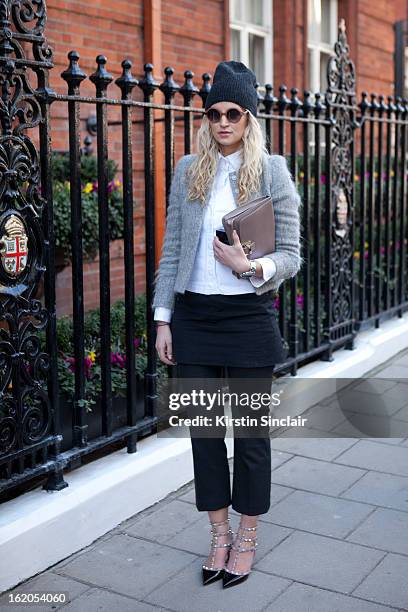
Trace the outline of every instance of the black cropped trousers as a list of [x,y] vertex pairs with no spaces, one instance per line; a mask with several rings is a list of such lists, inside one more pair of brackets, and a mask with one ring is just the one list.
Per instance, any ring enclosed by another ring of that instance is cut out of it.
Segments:
[[[256,430],[256,434],[246,435],[243,427],[233,425],[234,438],[233,483],[231,494],[230,472],[225,441],[226,428],[224,428],[224,437],[218,436],[203,437],[191,436],[196,502],[196,506],[199,511],[214,511],[231,505],[236,512],[253,516],[266,513],[270,507],[271,481],[271,443],[268,426]],[[244,367],[190,364],[176,363],[176,377],[181,378],[214,379],[228,380],[228,393],[271,393],[272,375],[275,365],[248,368]],[[231,406],[231,417],[240,416],[250,411],[241,408],[237,409],[232,401]],[[270,415],[270,407],[262,406],[256,412],[259,421],[261,415]]]

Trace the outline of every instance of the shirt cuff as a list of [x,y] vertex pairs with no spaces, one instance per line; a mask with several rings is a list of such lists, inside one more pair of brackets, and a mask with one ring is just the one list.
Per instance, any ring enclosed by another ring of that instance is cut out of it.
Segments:
[[262,268],[263,278],[259,278],[255,276],[255,275],[249,278],[254,287],[259,287],[272,278],[276,272],[276,266],[275,262],[271,259],[266,257],[262,257],[255,260],[255,261],[259,262]]
[[154,321],[158,320],[163,321],[170,323],[172,315],[172,310],[164,307],[156,307],[154,313]]

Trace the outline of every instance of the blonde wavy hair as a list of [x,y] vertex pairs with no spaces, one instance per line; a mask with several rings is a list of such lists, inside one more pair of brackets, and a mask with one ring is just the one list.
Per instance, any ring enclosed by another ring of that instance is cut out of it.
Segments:
[[[263,167],[262,163],[263,153],[268,153],[260,124],[254,115],[249,110],[247,114],[248,120],[242,139],[243,143],[243,156],[238,178],[238,205],[245,203],[249,198],[251,194],[259,190]],[[192,200],[199,199],[203,207],[207,191],[214,179],[218,161],[219,145],[212,133],[209,121],[203,114],[202,122],[197,134],[197,156],[188,169],[188,177],[189,181],[188,198]]]

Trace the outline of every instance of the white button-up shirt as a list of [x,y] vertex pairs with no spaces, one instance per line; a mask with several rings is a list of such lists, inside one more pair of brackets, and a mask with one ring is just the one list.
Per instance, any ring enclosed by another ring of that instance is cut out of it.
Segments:
[[[223,230],[222,217],[229,212],[237,207],[232,191],[229,178],[230,172],[238,174],[242,159],[242,148],[226,157],[220,153],[217,169],[208,203],[204,213],[203,223],[193,269],[186,290],[203,294],[223,294],[228,295],[232,294],[255,293],[255,287],[259,287],[273,276],[276,270],[275,264],[270,258],[262,257],[255,260],[260,263],[263,273],[263,279],[253,276],[246,279],[239,279],[232,273],[232,269],[214,258],[213,243],[217,228]],[[154,319],[170,322],[172,311],[167,308],[159,307],[155,309]]]

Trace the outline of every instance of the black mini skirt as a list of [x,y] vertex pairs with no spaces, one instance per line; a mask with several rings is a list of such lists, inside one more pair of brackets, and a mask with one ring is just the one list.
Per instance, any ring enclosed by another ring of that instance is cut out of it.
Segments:
[[286,361],[288,352],[283,343],[273,304],[274,292],[270,291],[260,295],[249,293],[229,295],[219,294],[208,295],[189,291],[183,293],[176,293],[174,310],[170,326],[172,334],[173,357],[177,363],[245,367],[263,367]]

